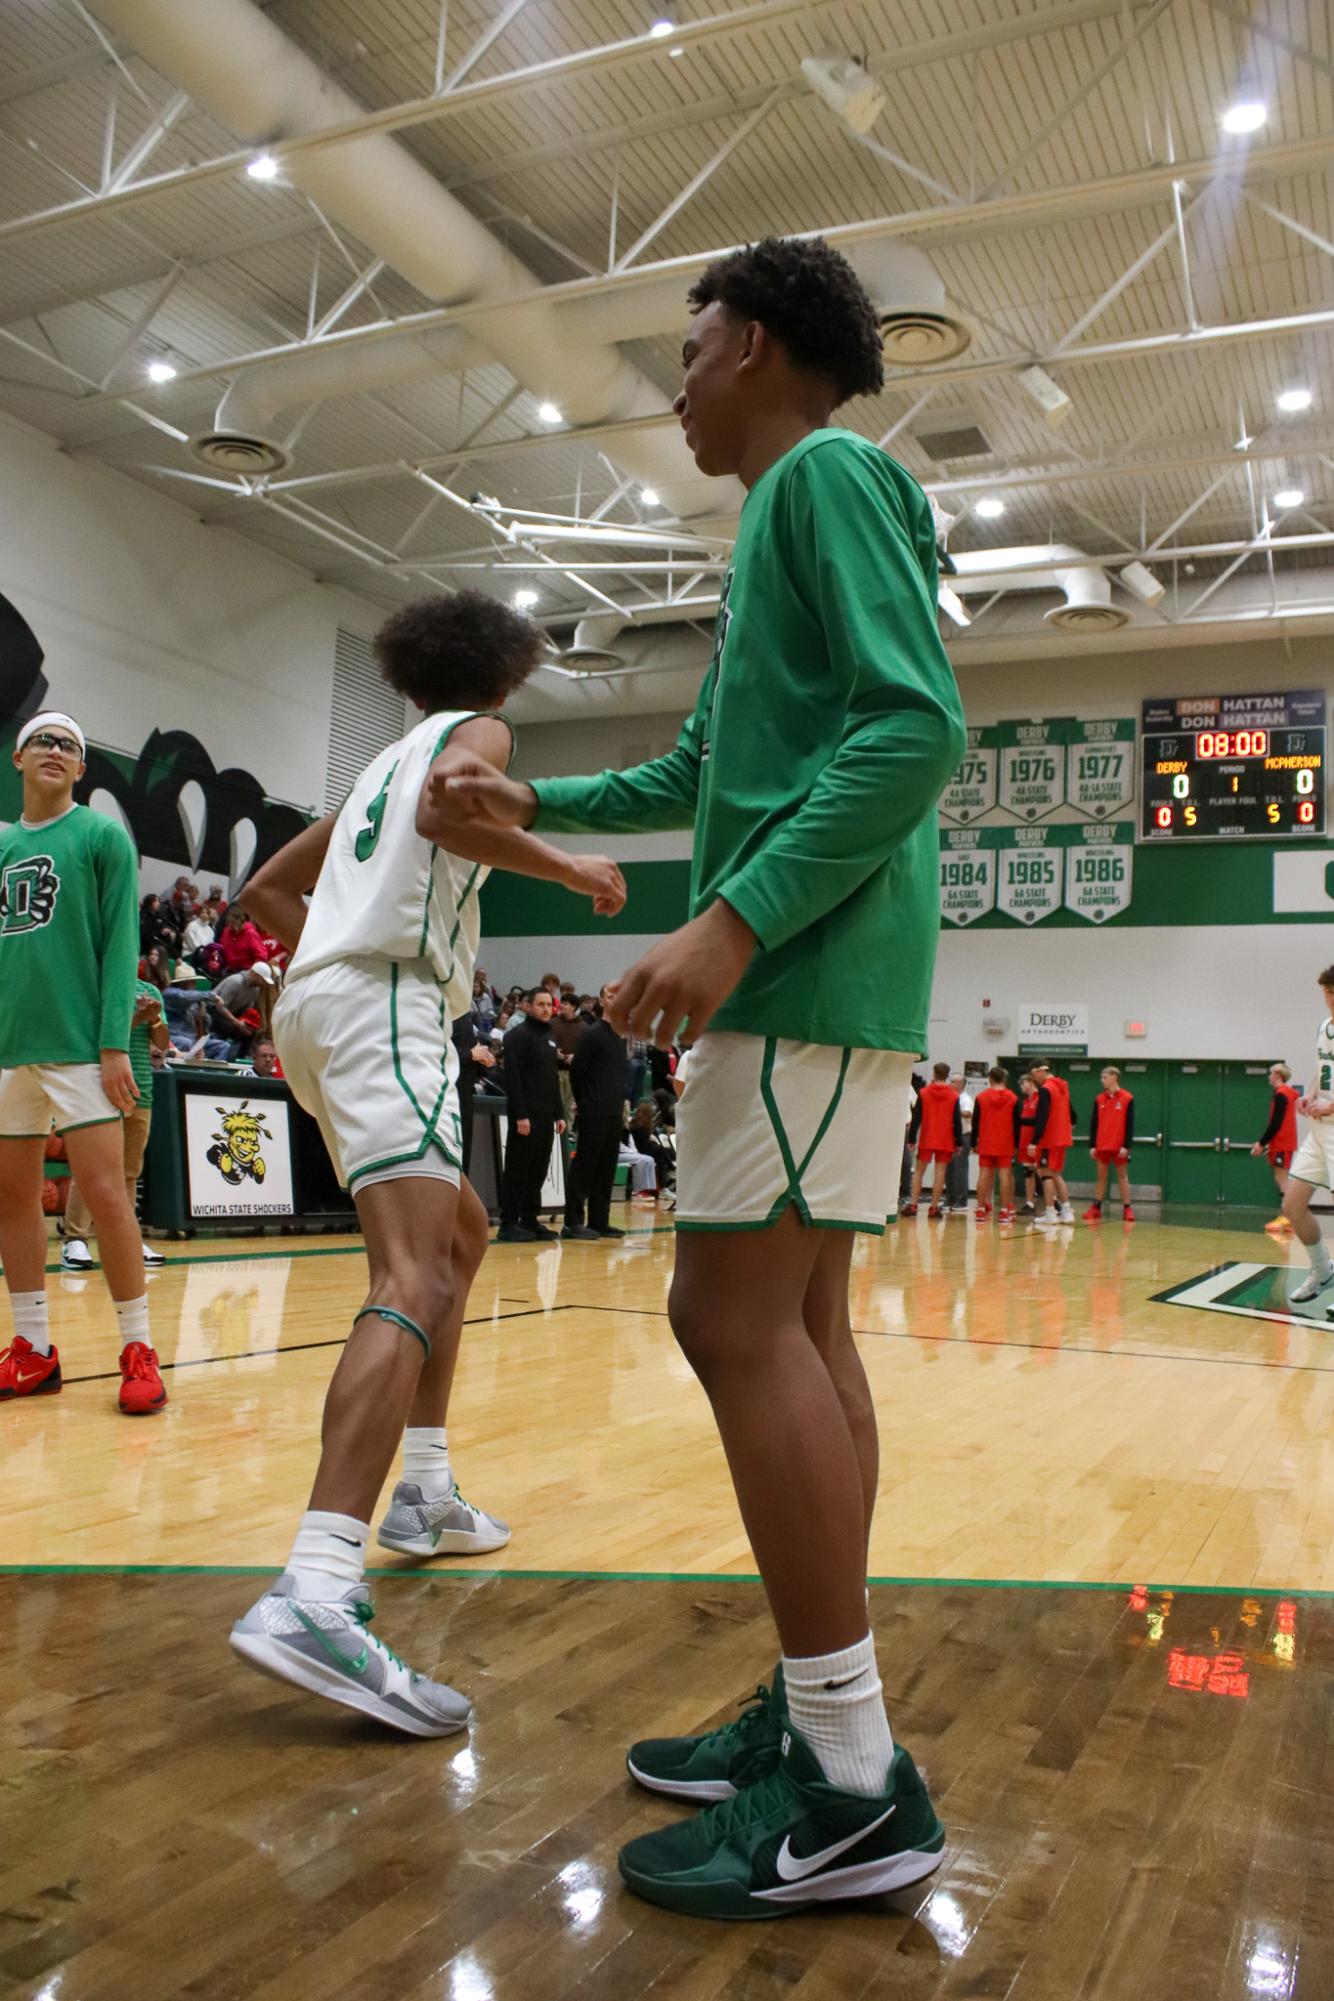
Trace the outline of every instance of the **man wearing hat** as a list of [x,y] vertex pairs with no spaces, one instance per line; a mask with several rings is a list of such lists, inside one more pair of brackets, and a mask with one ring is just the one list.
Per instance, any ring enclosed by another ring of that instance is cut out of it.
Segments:
[[134,847],[119,823],[74,802],[74,789],[85,770],[85,738],[73,717],[46,710],[21,727],[12,757],[23,783],[22,818],[0,834],[0,1251],[14,1319],[13,1340],[0,1353],[0,1401],[53,1393],[62,1387],[58,1352],[51,1343],[44,1278],[48,1244],[42,1202],[44,1148],[52,1127],[65,1139],[69,1161],[96,1225],[102,1261],[121,1334],[119,1407],[127,1414],[150,1414],[168,1400],[149,1335],[142,1238],[126,1193],[122,1120],[140,1102],[128,1052],[136,989],[138,867]]
[[257,960],[251,966],[228,975],[215,988],[207,1003],[214,1033],[232,1038],[232,1055],[246,1055],[255,1036],[270,1025],[277,986],[277,976],[273,967],[264,960]]

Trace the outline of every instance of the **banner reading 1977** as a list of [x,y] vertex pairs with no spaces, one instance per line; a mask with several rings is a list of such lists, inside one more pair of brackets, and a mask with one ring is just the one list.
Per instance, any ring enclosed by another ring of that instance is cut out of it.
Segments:
[[1109,819],[1132,803],[1135,793],[1135,746],[1136,728],[1133,718],[1082,720],[1070,724],[1067,748],[1066,803],[1087,819]]
[[1071,726],[1069,719],[1055,719],[1003,722],[996,728],[999,745],[999,802],[1002,808],[1022,821],[1030,822],[1048,817],[1062,805],[1065,791],[1065,747]]
[[940,801],[941,818],[955,824],[966,825],[976,821],[995,807],[997,798],[997,774],[998,760],[997,733],[995,728],[972,726],[967,730],[967,749]]

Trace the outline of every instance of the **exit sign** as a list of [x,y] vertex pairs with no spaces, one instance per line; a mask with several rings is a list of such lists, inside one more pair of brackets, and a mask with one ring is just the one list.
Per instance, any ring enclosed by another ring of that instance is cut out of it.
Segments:
[[1147,1036],[1147,1022],[1140,1020],[1126,1020],[1124,1024],[1124,1034],[1127,1039],[1141,1039]]

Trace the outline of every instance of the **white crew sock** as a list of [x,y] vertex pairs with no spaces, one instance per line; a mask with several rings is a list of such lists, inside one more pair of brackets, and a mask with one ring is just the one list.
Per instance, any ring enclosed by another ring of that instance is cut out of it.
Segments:
[[843,1790],[874,1797],[885,1792],[894,1745],[885,1710],[872,1637],[869,1632],[863,1640],[846,1649],[823,1656],[782,1659],[784,1684],[790,1720],[810,1747],[830,1783]]
[[115,1303],[122,1350],[127,1344],[138,1342],[147,1347],[151,1345],[148,1316],[148,1302],[146,1294],[134,1300]]
[[366,1552],[370,1531],[369,1524],[336,1512],[308,1510],[301,1519],[286,1569],[294,1577],[299,1597],[318,1600],[340,1599],[350,1586],[361,1583],[364,1572]]
[[1307,1247],[1307,1254],[1313,1272],[1318,1276],[1325,1277],[1334,1266],[1328,1247],[1322,1237],[1313,1245]]
[[447,1498],[454,1485],[448,1454],[446,1427],[410,1427],[404,1431],[403,1480],[417,1484],[425,1501]]
[[15,1334],[27,1340],[35,1352],[47,1356],[51,1350],[48,1321],[47,1297],[44,1290],[29,1292],[11,1292],[10,1297]]

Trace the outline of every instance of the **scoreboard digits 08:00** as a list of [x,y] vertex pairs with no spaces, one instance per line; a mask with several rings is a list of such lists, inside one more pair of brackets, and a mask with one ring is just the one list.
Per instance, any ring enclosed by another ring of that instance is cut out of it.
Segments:
[[1326,698],[1321,689],[1295,692],[1154,699],[1143,703],[1141,731],[1142,770],[1140,829],[1141,840],[1323,838],[1326,824],[1325,792]]

